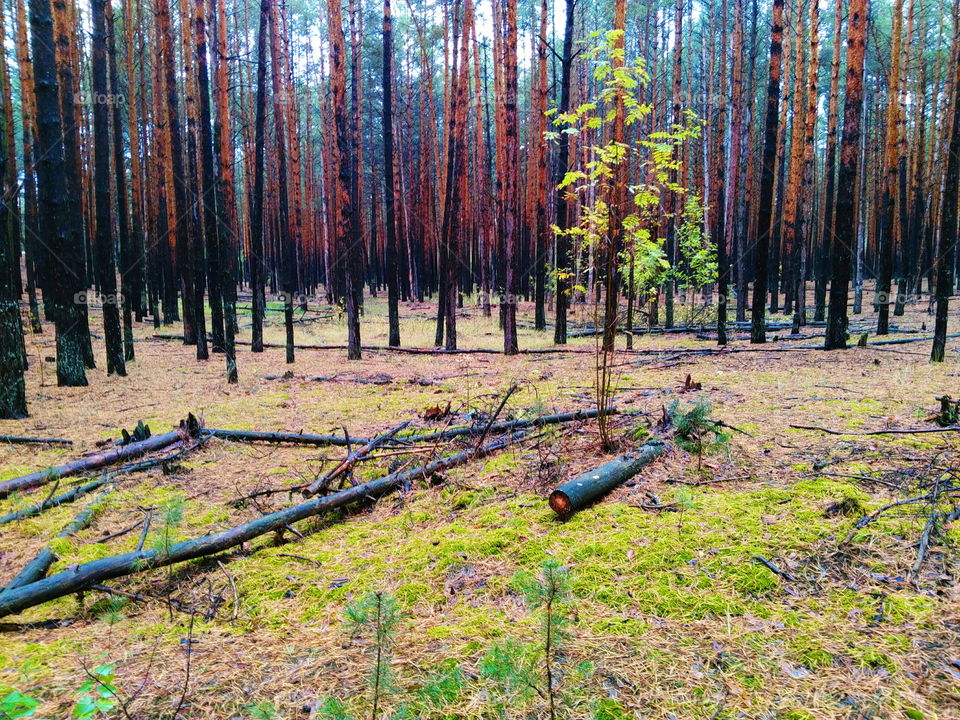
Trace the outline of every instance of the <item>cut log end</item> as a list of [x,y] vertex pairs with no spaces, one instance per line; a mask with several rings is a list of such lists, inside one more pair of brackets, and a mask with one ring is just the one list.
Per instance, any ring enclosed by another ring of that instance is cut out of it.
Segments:
[[553,491],[549,498],[549,504],[552,510],[560,517],[566,517],[572,513],[573,509],[573,505],[568,495],[560,489]]

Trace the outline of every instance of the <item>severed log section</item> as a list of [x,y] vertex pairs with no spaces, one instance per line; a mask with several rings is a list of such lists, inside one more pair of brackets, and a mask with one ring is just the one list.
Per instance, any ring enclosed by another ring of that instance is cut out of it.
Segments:
[[[57,555],[49,544],[36,555],[32,561],[0,591],[0,600],[8,592],[16,588],[35,582],[44,576],[49,568],[56,561]],[[56,535],[56,539],[68,538],[87,527],[93,522],[100,505],[107,495],[111,492],[112,488],[108,488],[101,493],[89,506],[82,511],[65,527]]]
[[50,468],[0,482],[0,498],[6,497],[12,492],[32,489],[64,477],[75,476],[165,448],[175,443],[197,435],[199,428],[199,424],[191,413],[185,421],[181,421],[179,429],[140,441],[117,447],[74,460],[63,465]]
[[312,483],[303,490],[303,494],[307,497],[314,495],[318,492],[327,488],[333,480],[350,470],[359,460],[384,443],[392,438],[398,433],[409,425],[411,421],[405,421],[372,439],[358,449],[352,452],[331,471]]
[[345,490],[283,509],[221,532],[173,544],[165,552],[161,549],[146,549],[103,558],[74,566],[49,577],[0,593],[0,617],[16,613],[47,601],[75,593],[114,578],[218,553],[301,520],[365,499],[374,499],[399,488],[507,447],[524,437],[525,433],[514,433],[477,448],[439,459],[422,466],[391,474]]
[[4,435],[0,435],[0,444],[49,444],[72,445],[73,441],[68,439],[56,438],[48,438],[26,437]]
[[561,485],[552,492],[549,498],[550,507],[561,517],[567,517],[598,499],[638,473],[646,465],[665,453],[667,446],[660,440],[652,439],[639,448]]
[[206,436],[215,437],[230,441],[243,442],[283,443],[318,446],[346,446],[350,444],[370,442],[367,438],[348,438],[344,436],[318,435],[299,433],[272,432],[203,428],[202,433]]

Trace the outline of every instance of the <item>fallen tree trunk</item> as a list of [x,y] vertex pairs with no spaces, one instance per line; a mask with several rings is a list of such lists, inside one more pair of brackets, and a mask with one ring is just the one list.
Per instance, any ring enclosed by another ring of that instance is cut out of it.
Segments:
[[0,517],[0,526],[5,524],[37,515],[50,508],[68,503],[112,481],[112,476],[104,476],[89,483],[78,486],[58,496],[49,498],[41,502]]
[[206,436],[241,442],[286,443],[319,446],[346,446],[350,444],[370,442],[368,438],[353,438],[349,440],[344,436],[318,435],[299,433],[271,432],[221,429],[213,428],[203,428],[201,432]]
[[25,437],[4,435],[0,435],[0,444],[53,444],[72,445],[73,441],[68,439],[56,438],[47,438]]
[[561,485],[552,492],[549,498],[550,507],[561,517],[567,517],[598,499],[638,473],[645,466],[664,453],[667,447],[661,440],[651,440],[634,452],[628,453],[618,458]]
[[357,450],[352,452],[339,464],[331,471],[306,487],[303,491],[304,496],[309,497],[328,487],[332,481],[352,468],[360,458],[364,457],[376,448],[395,436],[399,432],[409,425],[411,421],[405,421],[369,441]]
[[[485,432],[490,433],[499,433],[549,425],[585,420],[596,418],[600,414],[598,410],[582,410],[572,412],[549,415],[532,418],[498,422],[488,425],[477,425],[405,437],[401,440],[411,443],[427,442],[467,436],[479,435]],[[619,414],[617,408],[611,407],[606,409],[605,415]]]
[[196,420],[191,414],[176,430],[140,441],[117,447],[74,460],[63,465],[50,468],[0,482],[0,499],[15,491],[30,490],[61,478],[78,475],[105,467],[141,455],[163,449],[181,440],[195,436],[198,428]]
[[283,509],[221,532],[173,544],[167,550],[151,549],[131,552],[87,562],[35,582],[0,593],[0,617],[13,614],[48,601],[78,592],[111,579],[218,553],[301,520],[365,499],[374,499],[408,484],[505,448],[523,437],[522,432],[490,442],[481,447],[440,459],[419,467],[396,473],[326,496]]
[[[15,589],[35,582],[44,576],[49,568],[56,561],[57,555],[49,544],[11,580],[0,593],[0,603],[7,593]],[[90,525],[94,519],[99,505],[112,489],[107,489],[55,536],[56,539],[68,538]]]
[[908,428],[894,428],[882,430],[862,431],[841,431],[819,426],[814,426],[791,424],[789,428],[823,432],[831,435],[846,436],[867,436],[890,435],[901,435],[935,433],[954,432],[960,431],[960,425],[953,425],[942,427]]
[[103,474],[100,478],[83,485],[78,486],[56,497],[49,497],[41,502],[0,517],[0,525],[40,514],[50,508],[71,502],[115,479],[119,475],[148,469],[175,459],[197,448],[208,440],[210,436],[201,438],[195,442],[181,447],[174,452],[158,457],[127,464]]

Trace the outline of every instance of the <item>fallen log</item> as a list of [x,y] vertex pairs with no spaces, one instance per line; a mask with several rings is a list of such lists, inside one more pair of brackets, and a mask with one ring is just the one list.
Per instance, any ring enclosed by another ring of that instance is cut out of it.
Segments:
[[[544,426],[552,424],[559,424],[596,418],[600,413],[595,410],[583,410],[511,421],[503,421],[486,425],[476,425],[410,436],[402,438],[402,442],[416,443],[450,439],[467,436],[479,435],[485,432],[490,433],[500,433]],[[614,407],[606,408],[605,414],[609,415],[618,414],[618,409]]]
[[78,486],[62,494],[0,517],[0,526],[5,524],[37,515],[50,508],[68,503],[112,481],[113,477],[105,475],[89,483]]
[[[9,592],[15,589],[35,582],[41,579],[58,557],[51,546],[47,545],[0,592],[0,600]],[[68,538],[90,525],[94,519],[100,504],[113,488],[109,488],[104,491],[55,536],[55,539]]]
[[[283,443],[319,446],[348,446],[348,440],[345,436],[317,435],[298,433],[272,432],[221,429],[215,428],[202,428],[201,433],[208,437],[215,437],[231,441],[246,442]],[[354,443],[361,442],[369,442],[368,438],[353,438],[350,442]]]
[[174,452],[157,457],[128,464],[104,473],[100,478],[83,485],[78,486],[56,497],[49,497],[43,501],[0,517],[0,525],[40,514],[50,508],[71,502],[115,479],[119,475],[145,470],[171,461],[201,446],[210,437],[203,437],[193,443],[182,446]]
[[788,426],[793,429],[809,430],[823,432],[831,435],[848,436],[904,435],[909,434],[939,433],[960,431],[960,425],[952,425],[944,427],[904,428],[894,428],[882,430],[862,431],[841,431],[819,426],[792,424]]
[[328,487],[332,481],[352,468],[359,459],[367,455],[373,450],[395,436],[399,432],[409,425],[411,421],[408,420],[396,426],[372,439],[355,451],[349,453],[347,457],[332,470],[303,489],[303,496],[309,497]]
[[73,441],[68,439],[56,438],[19,437],[21,436],[0,435],[0,444],[53,444],[72,445]]
[[173,544],[165,552],[158,548],[135,551],[83,563],[30,584],[6,590],[0,594],[0,617],[13,614],[48,601],[78,592],[115,578],[219,553],[298,521],[324,513],[364,499],[374,499],[422,478],[426,479],[450,468],[503,449],[524,437],[524,433],[517,433],[471,450],[437,460],[422,466],[389,475],[322,497],[283,509],[221,532]]
[[638,473],[643,467],[666,452],[666,446],[661,440],[650,440],[637,450],[622,456],[559,486],[549,496],[549,505],[560,517],[565,518],[590,504]]
[[78,475],[165,448],[189,437],[196,437],[199,427],[195,418],[191,414],[186,421],[182,421],[178,429],[140,441],[102,451],[70,462],[63,465],[50,468],[0,482],[0,499],[15,491],[32,489],[61,478]]

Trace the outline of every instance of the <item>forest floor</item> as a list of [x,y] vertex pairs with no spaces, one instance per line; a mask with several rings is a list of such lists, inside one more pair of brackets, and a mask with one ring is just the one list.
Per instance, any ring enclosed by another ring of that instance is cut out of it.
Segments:
[[[837,436],[789,426],[813,425],[854,433],[878,429],[925,427],[940,394],[958,394],[958,340],[948,341],[947,363],[928,364],[930,341],[832,352],[785,348],[823,343],[821,338],[790,339],[784,330],[761,351],[698,356],[681,352],[716,346],[691,334],[637,336],[634,346],[661,354],[618,354],[618,407],[645,413],[615,420],[616,436],[624,449],[677,398],[682,406],[705,397],[717,418],[744,431],[702,459],[675,448],[630,483],[564,522],[545,503],[551,487],[609,459],[600,452],[595,421],[554,427],[541,435],[364,507],[301,522],[295,535],[260,537],[229,554],[115,580],[112,587],[199,608],[197,618],[158,601],[125,603],[96,592],[56,600],[8,618],[0,626],[0,698],[13,688],[42,702],[34,717],[69,717],[90,668],[109,664],[132,718],[320,718],[327,698],[343,699],[351,717],[371,717],[368,644],[344,627],[344,606],[374,590],[392,594],[402,614],[392,648],[393,689],[381,706],[409,717],[479,718],[544,716],[545,702],[536,691],[491,672],[494,647],[530,646],[534,663],[541,638],[540,615],[527,606],[519,586],[550,557],[569,567],[573,599],[561,609],[570,618],[556,664],[562,717],[630,718],[960,718],[960,591],[957,586],[959,522],[935,536],[917,577],[911,576],[930,503],[892,508],[844,542],[864,513],[925,492],[916,489],[960,466],[960,433]],[[519,417],[593,407],[594,339],[571,341],[580,354],[425,356],[366,351],[362,361],[347,363],[344,351],[301,350],[290,367],[279,348],[257,355],[238,347],[240,383],[226,385],[222,356],[198,363],[193,351],[142,326],[127,378],[107,378],[102,367],[90,372],[88,388],[56,388],[52,329],[28,338],[30,419],[0,422],[0,434],[66,437],[75,443],[64,449],[0,444],[0,480],[67,461],[143,421],[163,433],[192,411],[209,427],[371,436],[408,418],[419,427],[444,427],[451,419],[427,422],[425,410],[450,406],[456,424],[471,410],[490,413],[511,384],[519,384],[502,414]],[[90,528],[55,546],[60,558],[51,571],[136,548],[140,529],[100,542],[155,509],[148,545],[195,537],[238,524],[290,502],[289,493],[230,503],[256,490],[298,485],[342,460],[344,449],[254,445],[212,440],[176,462],[123,478]],[[89,499],[0,527],[0,583],[6,582],[60,530]],[[502,347],[496,321],[469,305],[460,318],[461,347]],[[404,345],[432,345],[431,305],[401,305]],[[344,322],[331,317],[296,324],[298,343],[344,343]],[[367,300],[364,343],[386,345],[385,300]],[[895,322],[914,334],[931,321],[923,302]],[[0,500],[0,515],[43,498],[44,489]],[[552,347],[552,334],[521,329],[520,347]],[[358,467],[360,480],[384,474],[393,458]],[[282,313],[270,312],[267,339],[282,342]],[[688,373],[703,390],[680,393]],[[248,310],[240,319],[242,337],[250,337]],[[874,324],[870,308],[853,323]],[[591,310],[579,310],[576,322],[589,322]],[[741,333],[730,348],[750,348]],[[673,503],[681,513],[650,509]]]

